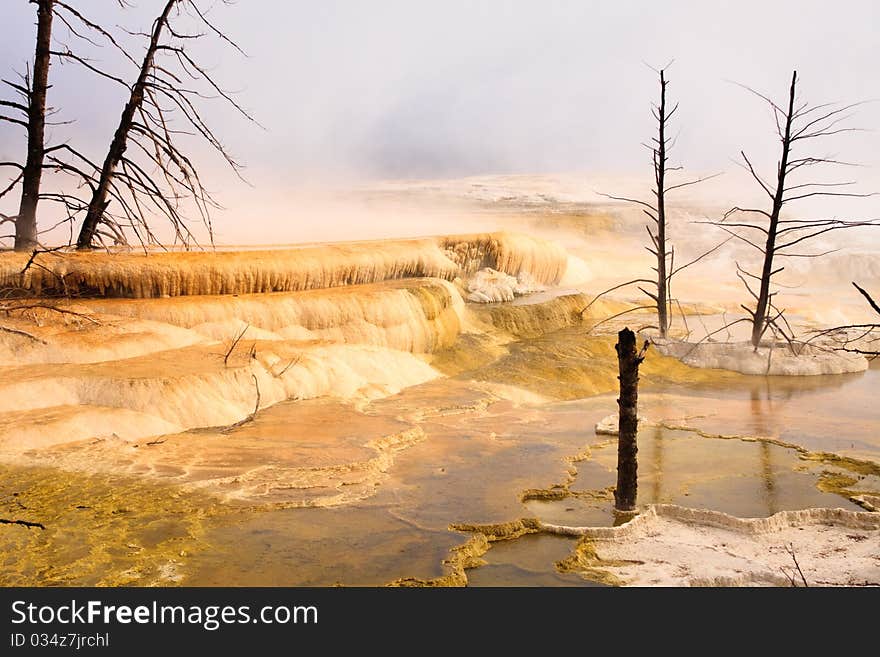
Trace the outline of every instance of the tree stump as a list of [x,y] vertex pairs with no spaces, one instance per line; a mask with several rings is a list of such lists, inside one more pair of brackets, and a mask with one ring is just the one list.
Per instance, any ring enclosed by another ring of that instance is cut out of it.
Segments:
[[615,507],[618,511],[632,511],[636,509],[637,489],[637,464],[638,394],[639,366],[643,360],[648,346],[647,340],[640,352],[636,350],[636,333],[625,327],[618,333],[618,343],[614,346],[618,354],[620,391],[617,402],[619,407],[618,470],[617,484],[614,495]]

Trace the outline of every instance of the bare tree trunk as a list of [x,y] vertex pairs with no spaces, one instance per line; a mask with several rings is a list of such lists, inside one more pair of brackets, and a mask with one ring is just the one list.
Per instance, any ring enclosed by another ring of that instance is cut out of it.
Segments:
[[620,511],[631,511],[636,508],[637,490],[637,479],[638,381],[638,371],[648,345],[647,341],[641,351],[637,353],[635,332],[625,327],[618,333],[618,342],[615,348],[618,354],[620,390],[618,401],[619,410],[618,469],[617,485],[614,495],[616,509]]
[[32,84],[29,92],[27,133],[28,133],[27,159],[22,174],[22,192],[19,210],[15,224],[15,236],[14,247],[16,251],[28,251],[37,246],[37,231],[36,214],[39,197],[44,154],[45,113],[50,61],[51,37],[54,0],[37,0],[38,10],[38,25]]
[[778,166],[777,183],[772,206],[764,251],[764,259],[756,308],[753,317],[753,326],[751,338],[751,344],[757,348],[767,327],[767,321],[770,308],[770,280],[774,272],[773,267],[773,261],[776,248],[775,244],[776,240],[780,213],[784,202],[785,182],[792,139],[791,128],[795,111],[794,106],[796,91],[797,72],[793,71],[788,108],[785,118],[785,127],[782,139],[782,155]]
[[99,224],[109,203],[107,198],[112,179],[127,146],[128,135],[132,126],[135,114],[143,102],[147,80],[151,70],[162,32],[167,25],[170,11],[180,0],[168,0],[161,15],[157,19],[154,25],[150,43],[144,57],[138,78],[132,88],[129,100],[124,109],[118,126],[104,162],[98,182],[91,199],[85,219],[77,240],[77,249],[88,249],[92,247],[92,243]]
[[648,223],[645,227],[652,243],[644,247],[656,258],[657,264],[651,268],[657,276],[652,279],[638,278],[610,289],[606,292],[631,284],[645,283],[655,288],[638,287],[649,298],[657,309],[658,319],[657,329],[661,338],[667,337],[670,325],[671,280],[677,273],[701,260],[719,248],[723,243],[717,245],[687,263],[675,267],[675,250],[668,240],[665,200],[667,193],[714,178],[716,174],[670,185],[666,174],[682,169],[680,166],[668,167],[669,153],[676,141],[668,137],[667,124],[678,109],[678,103],[668,110],[666,93],[668,84],[664,69],[659,69],[658,73],[661,89],[659,105],[652,104],[651,112],[658,125],[658,134],[650,140],[653,145],[648,146],[652,152],[652,159],[654,174],[653,201],[648,201],[632,198],[601,194],[611,199],[638,204],[653,223],[655,228]]
[[661,100],[659,108],[659,144],[657,150],[657,160],[655,167],[657,194],[657,291],[658,328],[660,337],[666,338],[669,324],[668,317],[668,291],[669,283],[667,273],[666,225],[665,206],[666,141],[665,135],[666,113],[666,87],[665,72],[661,69],[660,73],[661,89]]
[[785,269],[776,262],[787,257],[816,258],[826,255],[828,251],[814,252],[808,245],[813,239],[830,232],[858,227],[880,226],[880,219],[852,220],[833,218],[810,219],[800,216],[795,219],[782,218],[781,214],[787,203],[814,197],[836,197],[865,198],[876,194],[846,191],[855,181],[824,182],[799,180],[795,175],[799,169],[825,165],[852,166],[852,163],[825,156],[798,152],[804,143],[857,130],[840,124],[850,117],[847,112],[863,103],[842,104],[838,103],[811,104],[803,101],[796,102],[798,75],[792,72],[788,101],[778,104],[769,97],[743,85],[745,89],[768,104],[772,110],[777,134],[782,144],[782,150],[774,179],[776,188],[758,173],[744,151],[740,152],[747,170],[770,200],[769,208],[735,206],[726,212],[720,220],[703,222],[717,227],[761,253],[761,271],[757,273],[747,270],[736,261],[736,274],[756,304],[752,307],[745,304],[740,305],[748,314],[748,318],[735,321],[748,321],[752,323],[751,343],[756,349],[768,330],[784,338],[795,352],[792,328],[774,299],[778,292],[771,290],[772,278]]

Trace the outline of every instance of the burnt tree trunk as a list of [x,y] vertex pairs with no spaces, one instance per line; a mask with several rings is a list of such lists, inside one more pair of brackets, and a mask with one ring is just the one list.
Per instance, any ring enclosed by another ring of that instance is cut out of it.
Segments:
[[767,326],[770,309],[770,280],[774,273],[773,262],[776,246],[776,239],[781,210],[784,202],[785,182],[792,139],[792,123],[795,111],[794,105],[796,93],[797,74],[795,70],[791,82],[788,109],[785,119],[784,134],[782,138],[782,149],[781,158],[778,166],[777,183],[771,210],[766,243],[764,250],[764,258],[756,307],[753,317],[751,343],[754,347],[758,346]]
[[38,23],[32,85],[28,92],[27,158],[22,174],[22,192],[19,210],[15,224],[15,234],[14,247],[16,251],[28,251],[37,246],[37,229],[36,214],[39,197],[44,154],[45,115],[50,61],[51,36],[54,0],[38,0]]
[[168,22],[168,18],[172,8],[179,0],[168,0],[166,6],[154,25],[150,43],[143,60],[138,78],[132,87],[130,97],[122,113],[119,125],[115,133],[106,157],[82,227],[77,240],[77,249],[87,249],[91,248],[99,224],[109,203],[107,197],[115,171],[126,150],[128,135],[131,129],[135,114],[143,102],[147,81],[153,66],[155,55],[160,45],[160,37]]
[[618,335],[618,342],[615,348],[618,354],[620,390],[618,401],[619,410],[618,473],[617,484],[614,495],[616,509],[620,511],[631,511],[636,509],[637,489],[637,464],[638,394],[639,366],[643,360],[648,343],[646,342],[641,351],[637,351],[635,333],[627,328],[623,328]]
[[660,73],[661,87],[661,101],[658,109],[659,119],[659,141],[655,166],[657,201],[657,293],[658,327],[660,337],[666,338],[669,325],[668,314],[668,300],[669,278],[667,274],[667,260],[665,198],[666,148],[665,125],[666,121],[666,85],[665,73],[662,69]]

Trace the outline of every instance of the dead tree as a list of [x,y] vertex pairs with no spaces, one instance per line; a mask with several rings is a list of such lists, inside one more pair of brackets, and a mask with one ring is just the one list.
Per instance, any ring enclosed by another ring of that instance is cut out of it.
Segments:
[[615,347],[618,356],[619,370],[620,392],[618,400],[619,414],[619,422],[617,478],[617,484],[614,494],[615,508],[620,511],[631,511],[636,509],[637,489],[637,466],[638,394],[639,366],[643,361],[649,344],[646,340],[641,350],[637,352],[635,332],[625,327],[618,334],[618,342]]
[[109,203],[107,198],[111,181],[127,147],[128,136],[133,126],[135,113],[143,102],[148,76],[153,68],[155,57],[163,31],[168,25],[169,15],[172,9],[180,0],[168,0],[161,15],[155,21],[150,42],[144,57],[137,80],[132,87],[130,97],[123,110],[119,125],[115,132],[106,156],[85,217],[77,242],[77,248],[91,248],[99,222],[103,217]]
[[[188,225],[180,202],[187,197],[192,201],[212,240],[211,209],[220,207],[203,186],[198,171],[179,145],[181,134],[193,134],[205,139],[239,175],[240,167],[202,117],[196,104],[199,99],[221,97],[250,121],[254,120],[189,53],[185,44],[212,34],[241,51],[226,35],[211,22],[195,0],[167,0],[161,13],[154,22],[136,80],[132,85],[121,82],[131,91],[102,165],[98,167],[89,161],[78,166],[80,174],[92,192],[85,205],[86,214],[77,240],[77,249],[90,249],[105,237],[116,243],[127,243],[126,229],[130,228],[142,244],[159,243],[152,231],[150,220],[155,214],[167,220],[174,230],[175,238],[187,246],[197,242]],[[205,27],[205,33],[182,33],[174,30],[174,18],[184,13]],[[190,131],[172,128],[174,116],[188,124]],[[118,209],[111,213],[108,208],[115,200]],[[140,157],[129,155],[130,146]]]
[[[132,37],[145,36],[150,40],[143,58],[136,61],[114,34],[63,0],[31,0],[39,5],[38,45],[33,78],[24,75],[24,84],[6,82],[23,97],[23,102],[0,101],[0,107],[21,111],[25,119],[0,113],[0,120],[23,126],[29,133],[27,163],[3,162],[0,166],[18,169],[18,175],[0,194],[1,198],[22,182],[22,208],[16,216],[0,215],[0,223],[16,223],[16,248],[31,250],[37,241],[36,205],[39,200],[61,205],[66,215],[57,225],[67,223],[72,227],[83,219],[76,246],[87,249],[97,243],[128,244],[130,231],[142,245],[161,243],[150,227],[154,217],[166,218],[174,232],[174,239],[188,245],[197,242],[189,227],[184,206],[188,198],[213,239],[210,210],[221,207],[203,186],[198,171],[182,145],[190,134],[207,141],[240,176],[240,167],[202,117],[198,106],[203,99],[222,98],[248,119],[254,120],[188,52],[186,45],[211,34],[240,51],[239,47],[217,28],[195,0],[167,0],[150,34],[128,33]],[[97,162],[67,142],[47,147],[43,142],[47,111],[45,105],[49,60],[75,64],[126,89],[129,96],[103,162]],[[53,17],[65,25],[72,39],[95,46],[109,46],[139,70],[133,84],[101,68],[76,48],[53,42],[49,32]],[[40,192],[40,174],[47,169],[74,177],[77,189]],[[188,33],[173,26],[178,17],[202,26],[202,33]],[[124,8],[128,0],[116,0]]]
[[749,271],[736,262],[737,275],[755,301],[754,308],[742,304],[752,325],[751,344],[757,348],[768,329],[790,339],[791,329],[785,324],[784,309],[779,309],[773,301],[777,291],[772,288],[773,277],[784,270],[784,266],[778,266],[778,257],[819,257],[831,251],[803,251],[806,242],[829,232],[860,226],[877,225],[877,220],[854,221],[831,218],[817,219],[783,218],[782,211],[789,203],[813,197],[865,197],[873,195],[839,190],[855,184],[855,181],[835,182],[794,182],[792,177],[806,169],[821,165],[853,166],[848,163],[826,157],[795,152],[798,147],[814,140],[856,130],[840,125],[860,103],[845,105],[830,103],[815,105],[799,101],[797,95],[797,71],[792,76],[787,101],[782,105],[748,87],[743,87],[768,103],[773,112],[781,149],[774,183],[769,183],[758,173],[745,152],[741,150],[742,164],[769,199],[768,208],[735,207],[726,212],[721,220],[704,222],[716,226],[758,251],[763,259],[760,274]]
[[[13,161],[0,163],[0,167],[16,169],[18,173],[0,193],[0,199],[20,186],[20,199],[18,212],[14,215],[0,214],[0,223],[14,223],[14,234],[6,237],[14,237],[14,248],[19,251],[28,251],[37,247],[39,233],[37,218],[38,203],[43,200],[62,204],[67,211],[67,220],[71,220],[71,209],[77,210],[77,202],[68,194],[60,191],[42,192],[45,170],[50,169],[76,174],[78,167],[57,160],[60,153],[70,153],[82,159],[87,159],[67,143],[51,146],[45,145],[45,130],[47,125],[58,125],[48,120],[55,111],[47,106],[47,92],[50,87],[48,77],[52,59],[63,58],[78,61],[93,71],[107,76],[85,59],[77,55],[66,45],[59,51],[53,27],[55,20],[60,21],[71,37],[95,45],[89,34],[102,36],[118,47],[117,43],[111,34],[63,0],[30,0],[37,8],[37,29],[34,61],[18,82],[2,81],[20,97],[18,101],[0,100],[0,107],[18,113],[18,117],[0,114],[0,120],[23,127],[27,134],[25,162]],[[124,6],[126,0],[117,0],[120,6]]]
[[0,217],[0,223],[14,223],[14,248],[18,251],[27,251],[37,246],[37,229],[36,212],[39,199],[43,166],[47,92],[54,7],[54,0],[31,0],[37,7],[37,34],[32,73],[25,73],[20,84],[4,80],[6,84],[19,94],[22,102],[0,100],[0,107],[19,112],[20,117],[0,115],[0,120],[22,126],[27,130],[27,153],[25,163],[4,161],[3,166],[17,169],[19,173],[0,194],[1,198],[21,183],[21,196],[17,215]]
[[616,287],[641,283],[653,285],[654,291],[639,287],[652,301],[657,310],[659,335],[663,338],[667,337],[670,321],[672,297],[670,292],[672,276],[710,253],[706,253],[675,270],[674,247],[669,243],[666,204],[667,192],[699,183],[715,176],[709,176],[667,186],[667,173],[682,170],[681,166],[669,166],[668,153],[676,141],[668,136],[668,122],[679,107],[678,103],[668,111],[666,94],[668,82],[665,68],[658,71],[660,86],[660,105],[652,105],[652,113],[658,125],[658,134],[645,147],[651,150],[654,180],[653,202],[602,194],[608,198],[638,204],[652,222],[645,226],[652,244],[645,247],[656,259],[656,266],[652,267],[656,275],[655,279],[636,279]]
[[25,251],[34,248],[37,244],[37,229],[36,214],[40,191],[44,152],[44,139],[47,91],[50,61],[51,39],[54,0],[37,0],[38,23],[32,85],[28,90],[27,129],[28,136],[27,157],[22,174],[22,191],[19,211],[15,223],[15,251]]

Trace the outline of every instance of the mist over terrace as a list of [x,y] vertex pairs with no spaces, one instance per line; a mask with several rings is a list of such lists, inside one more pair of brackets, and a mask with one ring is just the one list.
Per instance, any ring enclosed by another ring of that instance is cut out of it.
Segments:
[[[242,121],[220,103],[207,104],[205,113],[231,152],[247,165],[245,186],[199,145],[193,145],[208,185],[228,209],[214,218],[218,240],[225,243],[295,242],[412,234],[434,234],[449,218],[415,210],[406,214],[350,202],[340,190],[391,179],[452,179],[493,174],[551,174],[582,171],[583,191],[589,193],[597,176],[650,181],[649,154],[640,144],[652,135],[650,108],[656,96],[655,74],[644,63],[659,67],[672,60],[670,95],[682,104],[674,122],[679,133],[673,157],[695,173],[725,172],[719,205],[738,202],[751,189],[748,175],[731,162],[744,148],[763,171],[773,172],[777,146],[768,106],[730,81],[742,82],[777,99],[784,94],[791,70],[799,69],[803,98],[814,103],[871,100],[880,96],[873,64],[874,32],[880,12],[874,2],[850,2],[832,11],[822,2],[722,2],[651,5],[568,2],[450,2],[437,5],[391,1],[376,5],[351,2],[289,3],[244,2],[214,7],[210,16],[249,54],[246,58],[219,42],[205,41],[198,54],[266,129]],[[56,142],[70,138],[96,158],[102,157],[123,103],[121,89],[71,64],[53,64],[49,103],[60,110],[56,119],[76,121],[49,129]],[[856,170],[827,171],[828,180],[859,180],[861,190],[880,190],[878,134],[859,132],[829,139],[828,152],[865,166]],[[33,15],[27,3],[6,3],[0,11],[6,29],[0,59],[21,72],[32,53]],[[141,1],[120,20],[114,7],[88,6],[89,17],[135,30],[149,23],[154,7]],[[879,216],[878,199],[817,205],[809,211]],[[868,129],[880,127],[880,105],[871,102],[859,108],[851,124]],[[0,158],[7,159],[22,145],[17,126],[1,126]],[[107,48],[86,52],[118,73],[133,73]],[[59,28],[58,39],[70,40]]]

